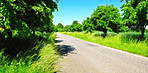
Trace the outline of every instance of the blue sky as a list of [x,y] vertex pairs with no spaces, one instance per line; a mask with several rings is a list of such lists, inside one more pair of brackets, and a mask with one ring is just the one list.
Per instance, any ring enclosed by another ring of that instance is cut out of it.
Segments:
[[58,4],[58,11],[57,11],[53,13],[54,15],[53,22],[56,26],[58,23],[62,23],[64,25],[71,25],[74,20],[78,20],[80,24],[81,23],[82,23],[85,18],[86,20],[86,17],[90,17],[90,16],[95,9],[96,9],[98,5],[103,5],[110,4],[108,5],[112,4],[119,9],[120,13],[122,13],[120,7],[121,5],[125,3],[126,2],[120,2],[120,0],[60,0]]

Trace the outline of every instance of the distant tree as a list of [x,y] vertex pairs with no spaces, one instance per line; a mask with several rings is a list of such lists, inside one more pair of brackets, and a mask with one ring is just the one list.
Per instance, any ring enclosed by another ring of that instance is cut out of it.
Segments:
[[94,12],[92,13],[91,18],[95,27],[96,31],[97,30],[103,31],[105,36],[107,35],[107,31],[111,31],[118,32],[118,30],[120,26],[120,22],[118,21],[120,21],[120,17],[119,10],[112,5],[105,5],[107,6],[100,5],[102,6],[98,6]]
[[64,27],[61,23],[57,23],[59,24],[55,27],[63,29]]
[[92,32],[93,32],[94,28],[95,29],[92,21],[91,18],[87,17],[87,19],[82,22],[83,31]]
[[71,32],[71,25],[67,25],[64,27],[65,31],[70,32]]
[[76,20],[74,20],[72,24],[73,25],[78,24],[78,21]]
[[70,29],[72,30],[70,31],[82,31],[82,26],[79,22],[78,24],[78,21],[77,20],[73,21],[73,22]]
[[[148,24],[148,0],[126,0],[126,4],[124,4],[120,7],[123,9],[121,10],[125,12],[123,14],[125,21],[126,25],[131,28],[133,28],[133,27],[137,30],[141,29],[141,36],[144,37],[144,33],[145,29]],[[122,1],[124,0],[120,0]]]
[[65,30],[63,25],[61,24],[63,23],[58,23],[58,25],[56,27],[56,31],[60,32],[64,32]]

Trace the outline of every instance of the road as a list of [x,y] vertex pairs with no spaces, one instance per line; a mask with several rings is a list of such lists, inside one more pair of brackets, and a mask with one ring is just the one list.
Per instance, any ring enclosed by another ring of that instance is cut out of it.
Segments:
[[58,50],[59,54],[63,55],[63,62],[62,62],[59,64],[61,67],[60,71],[56,73],[148,73],[148,58],[137,55],[122,51],[107,47],[99,45],[89,42],[84,41],[73,37],[61,34],[57,32],[56,37],[56,45],[58,48]]

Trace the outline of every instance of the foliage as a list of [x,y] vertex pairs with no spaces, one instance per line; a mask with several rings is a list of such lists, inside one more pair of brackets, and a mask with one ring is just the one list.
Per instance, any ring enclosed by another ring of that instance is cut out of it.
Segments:
[[73,30],[71,30],[71,25],[67,25],[64,27],[65,31],[69,32]]
[[6,33],[5,35],[9,34],[9,38],[11,38],[13,33],[12,34],[11,30],[16,30],[22,32],[22,31],[27,33],[29,30],[33,31],[33,34],[35,34],[35,31],[39,31],[43,32],[45,31],[52,32],[53,30],[52,18],[53,18],[52,12],[56,9],[57,9],[57,0],[56,2],[52,0],[36,0],[38,1],[34,0],[29,1],[27,0],[0,0],[0,27],[2,27]]
[[60,22],[56,27],[56,31],[61,32],[65,31],[64,27]]
[[59,28],[57,28],[57,31],[60,32],[64,32],[65,31],[64,27],[63,29]]
[[82,31],[82,25],[79,23],[78,22],[76,19],[75,22],[74,20],[71,26],[72,31]]
[[123,15],[125,20],[126,21],[124,21],[129,28],[133,28],[134,26],[135,30],[137,30],[141,29],[141,36],[144,37],[144,33],[145,29],[148,24],[148,0],[129,0],[131,1],[127,1],[125,5],[124,3],[121,7],[122,9],[122,11],[124,11]]
[[65,28],[66,31],[72,31],[70,32],[78,31],[82,31],[82,25],[79,23],[78,22],[76,19],[75,21],[73,21],[72,25],[67,25]]
[[[45,33],[37,32],[36,31],[36,36],[31,36],[24,38],[18,37],[17,34],[12,38],[12,40],[5,41],[5,43],[1,43],[1,41],[0,40],[0,45],[8,45],[6,46],[0,46],[0,48],[4,48],[5,49],[1,49],[0,56],[0,72],[3,73],[43,73],[41,72],[48,73],[53,73],[57,70],[55,70],[58,58],[58,55],[55,54],[56,51],[55,51],[53,46],[55,41],[55,32],[54,34],[43,32]],[[10,43],[7,43],[8,42]]]
[[105,36],[107,35],[107,31],[111,31],[118,32],[118,29],[121,27],[120,22],[121,18],[119,12],[119,10],[112,5],[105,5],[107,6],[100,5],[102,6],[98,6],[94,12],[93,12],[91,16],[93,23],[96,27],[95,26],[96,29],[104,32]]
[[118,30],[120,32],[125,32],[129,31],[128,27],[123,24],[122,25]]
[[57,62],[58,57],[55,53],[53,45],[54,45],[55,39],[55,35],[56,34],[52,35],[52,32],[55,31],[55,27],[52,23],[52,19],[53,17],[52,12],[57,9],[57,4],[58,0],[30,0],[32,1],[24,0],[0,0],[0,50],[2,50],[0,53],[0,72],[3,73],[54,73],[55,71],[55,66]]
[[145,39],[141,40],[137,40],[138,36],[136,39],[135,37],[140,33],[121,33],[119,34],[109,33],[110,35],[105,37],[105,38],[99,35],[100,33],[100,32],[89,34],[91,33],[86,33],[88,34],[81,32],[61,32],[64,34],[71,36],[87,41],[95,43],[106,46],[114,48],[125,51],[132,53],[137,54],[148,57],[148,36],[145,36]]
[[89,32],[93,32],[93,31],[95,28],[91,19],[92,18],[87,17],[87,19],[82,22],[83,31]]
[[65,27],[60,23],[55,27],[63,29]]

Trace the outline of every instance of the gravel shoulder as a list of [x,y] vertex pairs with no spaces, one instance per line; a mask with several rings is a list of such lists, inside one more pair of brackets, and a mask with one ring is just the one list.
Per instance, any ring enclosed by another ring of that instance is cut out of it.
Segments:
[[61,67],[60,71],[56,73],[148,73],[148,58],[144,57],[129,53],[122,51],[107,47],[96,44],[89,42],[84,41],[73,37],[61,34],[57,32],[56,35],[56,46],[58,46],[60,54],[63,55],[63,59],[64,61],[59,64]]

